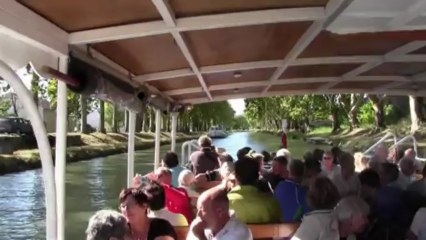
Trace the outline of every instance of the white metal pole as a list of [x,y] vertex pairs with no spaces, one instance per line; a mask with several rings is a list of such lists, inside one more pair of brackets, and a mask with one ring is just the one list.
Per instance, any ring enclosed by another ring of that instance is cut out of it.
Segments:
[[51,149],[48,139],[46,129],[36,105],[34,102],[33,97],[29,90],[25,86],[20,78],[7,64],[0,60],[0,76],[6,81],[7,81],[14,90],[18,96],[29,116],[37,142],[41,160],[43,179],[45,192],[46,214],[46,239],[57,239],[57,232],[56,223],[57,225],[56,217],[57,219],[56,210],[57,210],[54,171]]
[[160,164],[160,144],[161,118],[161,113],[159,109],[156,109],[156,113],[155,132],[155,143],[154,162],[154,170],[158,168]]
[[134,173],[134,168],[135,148],[135,138],[136,118],[136,113],[132,111],[129,111],[129,121],[128,142],[128,158],[127,179],[127,186],[129,187],[132,185]]
[[[58,80],[57,97],[57,105],[56,128],[56,139],[55,162],[55,174],[57,210],[57,239],[61,240],[65,239],[65,205],[66,183],[66,160],[67,128],[67,88],[66,83]],[[64,73],[68,72],[67,71],[68,57],[61,57],[59,64],[59,70]]]
[[176,148],[176,143],[177,125],[177,121],[178,113],[176,112],[172,113],[171,114],[171,151],[175,152]]

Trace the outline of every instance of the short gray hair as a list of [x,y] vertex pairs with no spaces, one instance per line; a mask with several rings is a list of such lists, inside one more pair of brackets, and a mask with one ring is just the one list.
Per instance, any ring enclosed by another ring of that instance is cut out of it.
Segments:
[[109,210],[100,210],[93,215],[90,219],[86,230],[87,240],[105,240],[109,239],[113,237],[119,239],[123,239],[127,233],[127,221],[125,217],[117,211]]
[[198,141],[198,145],[201,147],[211,147],[212,143],[212,139],[206,135],[203,135],[199,137]]

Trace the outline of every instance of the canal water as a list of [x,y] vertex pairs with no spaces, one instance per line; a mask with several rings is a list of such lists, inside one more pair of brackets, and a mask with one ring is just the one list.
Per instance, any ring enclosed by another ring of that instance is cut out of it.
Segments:
[[[66,176],[66,240],[86,239],[84,233],[89,217],[97,210],[107,208],[117,209],[118,204],[117,197],[120,190],[126,185],[127,163],[127,154],[121,154],[100,158],[74,163],[67,165]],[[45,224],[44,220],[45,204],[41,169],[0,176],[0,239],[4,240],[8,239],[12,240],[45,239]],[[280,138],[269,134],[259,133],[237,132],[224,139],[218,139],[213,142],[215,146],[224,148],[235,157],[236,151],[244,146],[249,146],[258,151],[264,150],[273,151],[278,149],[280,142]],[[135,173],[144,174],[153,170],[153,149],[143,150],[135,153]],[[294,156],[300,158],[305,151],[320,147],[316,145],[309,145],[303,141],[290,139],[288,146]],[[161,151],[163,155],[171,146],[162,146]],[[179,153],[180,157],[180,145],[178,145]]]

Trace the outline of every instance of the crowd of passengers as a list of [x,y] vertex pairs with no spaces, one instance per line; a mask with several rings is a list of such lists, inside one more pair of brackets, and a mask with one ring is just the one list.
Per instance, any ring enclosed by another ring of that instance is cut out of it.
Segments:
[[221,149],[212,148],[212,140],[206,136],[201,136],[198,141],[200,149],[190,156],[188,168],[181,167],[177,155],[169,151],[162,160],[162,166],[146,176],[135,175],[132,188],[123,189],[119,195],[119,208],[121,213],[111,210],[99,210],[90,220],[86,232],[88,240],[136,239],[141,240],[176,240],[177,236],[175,227],[189,226],[187,240],[248,240],[253,238],[248,224],[301,223],[295,233],[287,239],[295,240],[374,239],[426,239],[426,167],[417,172],[416,153],[410,148],[403,152],[394,151],[390,153],[384,144],[377,147],[374,155],[370,160],[359,153],[353,155],[334,146],[329,152],[317,149],[304,155],[304,161],[292,158],[289,150],[282,148],[272,155],[265,151],[257,153],[248,147],[240,149],[235,160]]

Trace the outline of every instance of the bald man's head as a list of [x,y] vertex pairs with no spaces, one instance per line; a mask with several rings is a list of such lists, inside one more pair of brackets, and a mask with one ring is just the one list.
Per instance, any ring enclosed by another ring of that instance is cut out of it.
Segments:
[[172,176],[171,172],[168,168],[162,167],[160,167],[156,169],[155,172],[154,172],[157,178],[157,181],[163,184],[170,185],[171,185],[172,181]]
[[217,186],[206,191],[202,193],[198,199],[197,205],[198,211],[197,215],[209,226],[213,226],[217,225],[221,222],[226,221],[229,217],[229,201],[226,190],[221,186]]

